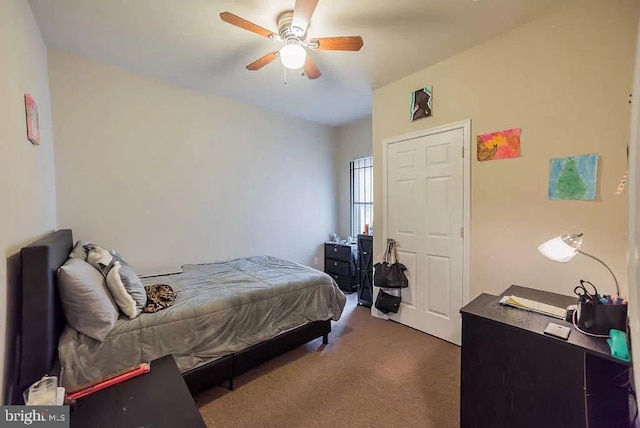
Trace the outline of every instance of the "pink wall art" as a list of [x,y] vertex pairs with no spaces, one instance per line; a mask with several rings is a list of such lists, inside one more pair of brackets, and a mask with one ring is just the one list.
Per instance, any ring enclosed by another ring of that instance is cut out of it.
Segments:
[[483,161],[521,157],[521,145],[520,141],[521,131],[520,127],[506,130],[477,136],[477,157],[478,161]]

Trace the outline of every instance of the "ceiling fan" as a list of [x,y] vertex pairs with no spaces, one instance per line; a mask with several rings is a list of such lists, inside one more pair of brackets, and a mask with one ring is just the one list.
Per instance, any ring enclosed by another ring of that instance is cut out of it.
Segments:
[[363,45],[363,39],[359,36],[329,37],[308,39],[307,30],[312,16],[319,0],[296,0],[294,10],[281,13],[277,18],[278,34],[228,12],[221,13],[220,17],[223,21],[275,41],[283,43],[282,47],[267,54],[248,65],[247,69],[253,71],[259,70],[279,57],[284,68],[293,70],[302,68],[306,76],[310,79],[316,79],[321,76],[321,72],[307,53],[307,49],[316,50],[359,51]]

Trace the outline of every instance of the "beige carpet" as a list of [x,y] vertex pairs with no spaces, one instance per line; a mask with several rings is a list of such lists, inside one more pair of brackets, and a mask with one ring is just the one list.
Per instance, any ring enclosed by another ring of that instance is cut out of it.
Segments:
[[341,320],[333,325],[328,345],[323,346],[320,338],[237,377],[234,392],[221,387],[213,388],[197,396],[196,401],[208,427],[459,427],[460,349],[456,346],[399,324],[370,317],[368,309],[356,306],[356,294],[351,294]]

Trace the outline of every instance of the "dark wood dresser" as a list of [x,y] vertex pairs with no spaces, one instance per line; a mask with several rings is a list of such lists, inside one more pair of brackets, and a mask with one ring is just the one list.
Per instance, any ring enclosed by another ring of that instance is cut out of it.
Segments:
[[325,254],[324,268],[326,273],[330,275],[337,283],[341,290],[350,293],[356,290],[358,281],[357,276],[357,248],[356,244],[347,244],[332,242],[326,242],[324,246]]
[[[579,332],[568,322],[543,315],[500,305],[500,296],[482,294],[462,309],[461,408],[461,427],[609,427],[628,427],[630,423],[627,386],[631,364],[612,357],[606,339],[588,337]],[[576,298],[513,285],[501,295],[513,295],[560,307],[576,304]],[[542,334],[549,322],[571,327],[571,333],[567,341]]]
[[151,371],[147,373],[81,398],[71,408],[70,428],[98,428],[102,427],[135,428],[139,427],[170,428],[176,427],[193,428],[205,428],[205,423],[174,360],[173,356],[169,355],[151,362]]
[[358,305],[369,307],[371,307],[373,303],[373,235],[358,235],[357,239],[358,251]]

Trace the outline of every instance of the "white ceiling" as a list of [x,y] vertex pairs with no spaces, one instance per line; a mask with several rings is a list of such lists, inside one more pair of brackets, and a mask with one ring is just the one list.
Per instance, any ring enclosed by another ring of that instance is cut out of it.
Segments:
[[47,45],[194,89],[230,98],[264,108],[328,125],[339,126],[371,114],[372,89],[394,81],[535,18],[564,0],[320,0],[308,31],[310,37],[362,35],[365,47],[359,52],[314,51],[311,55],[323,74],[319,79],[312,81],[302,77],[299,72],[288,72],[288,85],[283,84],[284,69],[277,60],[256,72],[246,71],[245,66],[259,57],[277,48],[277,43],[225,23],[219,19],[219,12],[229,11],[277,33],[276,18],[281,11],[293,8],[294,0],[29,0]]

